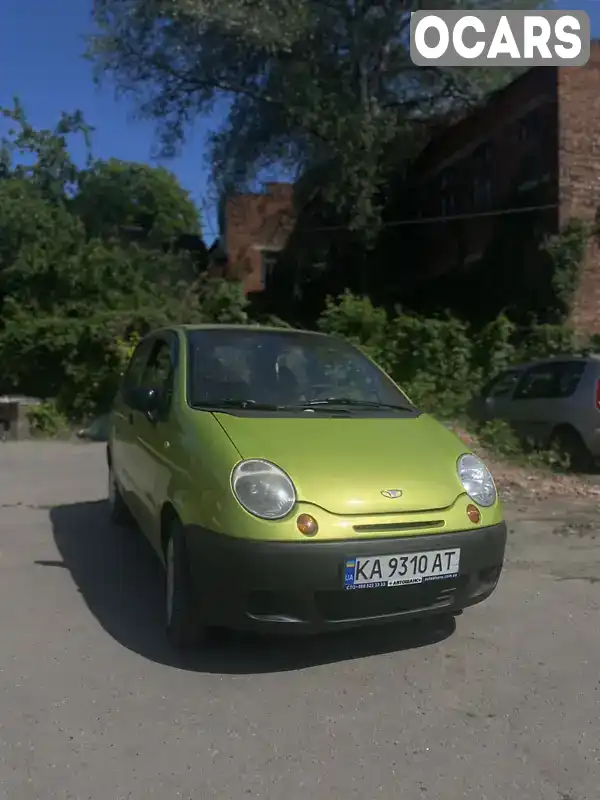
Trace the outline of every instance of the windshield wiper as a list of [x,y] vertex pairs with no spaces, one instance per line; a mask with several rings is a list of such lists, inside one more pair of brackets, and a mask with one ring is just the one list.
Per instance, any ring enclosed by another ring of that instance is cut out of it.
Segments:
[[222,400],[193,403],[195,408],[215,410],[224,409],[231,409],[265,411],[298,411],[310,409],[319,410],[319,406],[324,409],[330,406],[352,406],[357,408],[388,409],[402,411],[415,411],[416,409],[405,405],[389,404],[372,401],[362,401],[349,398],[340,398],[332,397],[295,404],[272,404],[259,402],[251,399],[242,399],[226,398]]
[[350,398],[338,397],[332,397],[310,401],[303,404],[306,407],[324,406],[335,405],[352,406],[377,409],[389,409],[403,411],[414,411],[417,410],[407,405],[382,403],[377,401],[363,401]]
[[200,402],[194,404],[196,408],[217,409],[228,409],[253,410],[276,411],[285,410],[286,406],[258,402],[250,399],[243,400],[227,398],[219,401]]

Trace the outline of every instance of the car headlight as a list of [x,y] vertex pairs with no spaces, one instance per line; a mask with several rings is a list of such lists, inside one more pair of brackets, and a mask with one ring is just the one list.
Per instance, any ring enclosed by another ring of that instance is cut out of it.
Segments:
[[458,459],[457,466],[457,470],[459,478],[465,491],[472,500],[483,507],[487,507],[491,506],[496,502],[497,496],[496,488],[491,474],[481,459],[472,454],[464,454]]
[[231,479],[232,490],[239,503],[250,513],[260,518],[272,520],[280,519],[287,515],[296,502],[296,491],[291,479],[277,466],[267,461],[260,459],[250,459],[240,463],[234,468]]

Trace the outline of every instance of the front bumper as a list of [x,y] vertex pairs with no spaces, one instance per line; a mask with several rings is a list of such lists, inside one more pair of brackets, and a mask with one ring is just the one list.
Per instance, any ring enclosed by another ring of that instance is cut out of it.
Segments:
[[[188,553],[198,608],[199,622],[232,628],[301,633],[390,622],[442,613],[456,613],[489,597],[497,586],[503,564],[507,534],[505,521],[492,526],[453,533],[327,542],[262,542],[239,539],[192,526],[185,528]],[[419,584],[351,591],[344,590],[344,565],[347,558],[396,554],[408,554],[430,550],[442,550],[461,547],[460,574],[456,577]]]

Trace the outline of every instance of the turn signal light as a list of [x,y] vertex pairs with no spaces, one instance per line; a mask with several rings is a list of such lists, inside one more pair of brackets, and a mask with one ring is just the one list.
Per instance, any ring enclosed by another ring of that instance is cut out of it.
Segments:
[[318,533],[318,523],[310,514],[301,514],[297,519],[297,528],[303,535],[312,537]]
[[481,514],[478,508],[472,504],[467,505],[467,515],[470,521],[474,524],[478,524],[481,519]]

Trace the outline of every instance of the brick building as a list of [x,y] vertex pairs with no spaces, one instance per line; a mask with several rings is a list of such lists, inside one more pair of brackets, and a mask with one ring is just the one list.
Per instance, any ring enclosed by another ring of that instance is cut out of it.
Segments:
[[232,195],[225,200],[220,215],[220,240],[212,249],[220,255],[212,264],[213,272],[224,272],[229,276],[241,279],[246,293],[262,292],[268,286],[270,277],[277,263],[279,253],[283,250],[295,223],[294,202],[294,188],[291,183],[266,183],[264,193]]
[[[416,222],[409,226],[413,243],[411,260],[416,266],[410,279],[425,292],[433,279],[452,273],[462,275],[466,287],[478,271],[488,271],[487,290],[497,292],[499,305],[510,304],[511,288],[517,286],[522,302],[543,307],[549,279],[548,261],[539,249],[545,235],[556,232],[571,218],[593,219],[600,205],[600,42],[592,42],[591,59],[584,67],[540,67],[529,70],[504,89],[494,94],[486,106],[444,131],[428,145],[411,169],[402,215]],[[591,240],[571,314],[573,323],[579,331],[600,332],[600,253],[597,243]],[[512,213],[499,214],[501,209]]]

